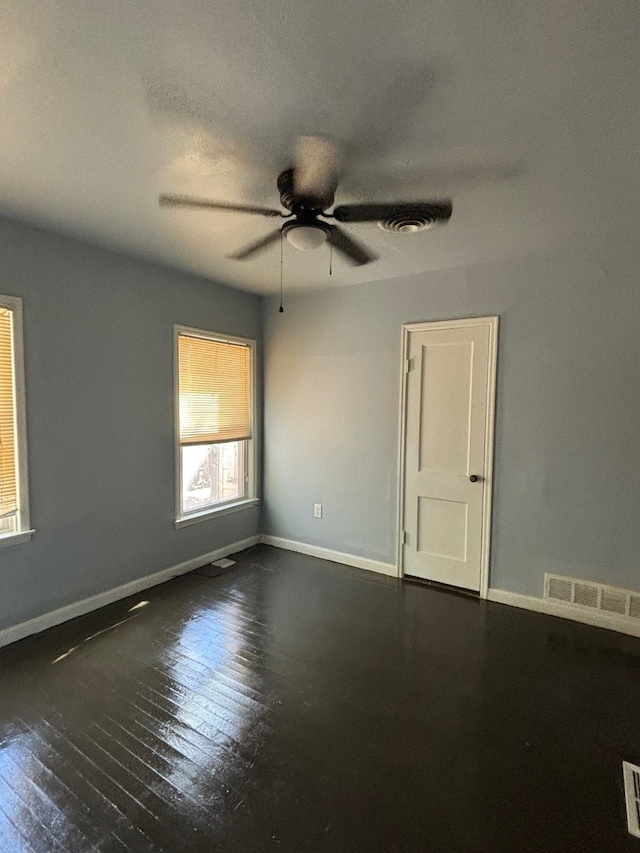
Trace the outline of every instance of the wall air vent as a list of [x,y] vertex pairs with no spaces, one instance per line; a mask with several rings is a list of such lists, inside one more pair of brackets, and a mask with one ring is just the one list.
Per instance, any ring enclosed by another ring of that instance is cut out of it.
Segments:
[[573,584],[574,596],[574,603],[584,606],[597,609],[598,605],[599,591],[597,585],[576,582]]
[[640,622],[640,593],[617,588],[602,584],[554,575],[546,574],[544,600],[550,603],[565,604],[580,608],[598,612]]
[[640,620],[640,595],[635,595],[631,594],[629,597],[629,616]]
[[569,602],[573,602],[573,583],[569,580],[564,579],[560,577],[548,576],[548,580],[546,593],[546,597],[560,601]]
[[640,767],[639,767],[623,760],[623,770],[628,830],[631,835],[640,838]]
[[626,615],[627,609],[627,596],[624,592],[609,588],[603,587],[601,594],[601,610],[621,615]]

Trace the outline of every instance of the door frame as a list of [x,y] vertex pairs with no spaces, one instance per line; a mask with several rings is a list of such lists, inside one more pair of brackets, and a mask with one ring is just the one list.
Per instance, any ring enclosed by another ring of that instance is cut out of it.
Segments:
[[408,343],[410,333],[438,329],[443,330],[485,325],[489,327],[488,375],[485,432],[485,449],[484,496],[482,513],[481,549],[480,598],[486,599],[488,595],[490,562],[492,500],[494,472],[494,440],[499,316],[488,316],[439,321],[402,324],[402,351],[400,383],[399,436],[398,469],[397,558],[398,577],[404,577],[403,551],[404,487],[405,483],[407,379],[408,371]]

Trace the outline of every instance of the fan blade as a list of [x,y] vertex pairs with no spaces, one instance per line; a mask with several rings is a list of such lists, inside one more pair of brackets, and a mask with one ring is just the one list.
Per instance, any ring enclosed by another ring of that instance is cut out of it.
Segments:
[[159,202],[160,206],[173,207],[180,207],[201,208],[255,214],[271,217],[284,217],[280,211],[273,209],[255,206],[217,202],[188,196],[181,196],[164,194],[159,197]]
[[334,209],[332,216],[340,222],[357,222],[384,221],[398,215],[410,215],[438,220],[448,220],[452,212],[452,205],[450,201],[421,202],[377,203],[354,205],[342,205]]
[[329,206],[332,202],[333,196],[337,183],[336,174],[338,166],[338,154],[336,146],[327,138],[316,136],[304,136],[298,138],[296,146],[296,160],[294,172],[294,194],[298,198],[311,200]]
[[261,238],[242,249],[228,256],[230,259],[237,260],[244,260],[249,258],[278,240],[281,236],[281,229],[277,229],[265,237]]
[[342,253],[355,265],[363,265],[377,259],[377,256],[372,253],[367,249],[352,238],[347,233],[337,226],[327,224],[328,230],[328,242],[338,251]]

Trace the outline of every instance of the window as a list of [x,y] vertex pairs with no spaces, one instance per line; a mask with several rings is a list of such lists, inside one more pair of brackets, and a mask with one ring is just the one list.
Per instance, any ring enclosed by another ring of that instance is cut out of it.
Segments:
[[19,298],[0,296],[0,546],[11,545],[30,539],[33,532],[30,528],[29,518],[24,389],[22,326],[22,302]]
[[176,354],[177,484],[177,526],[187,524],[223,511],[230,511],[255,504],[255,482],[253,408],[254,342],[246,339],[226,337],[195,329],[175,326]]

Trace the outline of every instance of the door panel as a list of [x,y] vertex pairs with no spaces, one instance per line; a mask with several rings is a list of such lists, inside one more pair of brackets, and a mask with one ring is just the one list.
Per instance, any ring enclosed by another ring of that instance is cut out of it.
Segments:
[[[421,398],[418,409],[422,414],[420,425],[420,469],[452,473],[464,473],[468,464],[469,432],[468,428],[469,396],[468,384],[471,373],[473,346],[468,341],[457,344],[442,344],[422,345],[416,354],[421,362],[418,368],[421,373]],[[450,424],[455,428],[442,430],[443,422]]]
[[[442,329],[437,323],[430,329],[410,332],[408,340],[409,371],[407,377],[406,400],[404,497],[404,532],[403,561],[405,574],[411,575],[473,590],[480,589],[487,409],[489,396],[489,356],[490,326],[478,320],[478,324]],[[472,474],[478,476],[476,483],[469,480]]]
[[417,536],[417,550],[431,556],[446,558],[465,562],[467,553],[467,542],[468,508],[465,503],[428,497],[418,496]]

